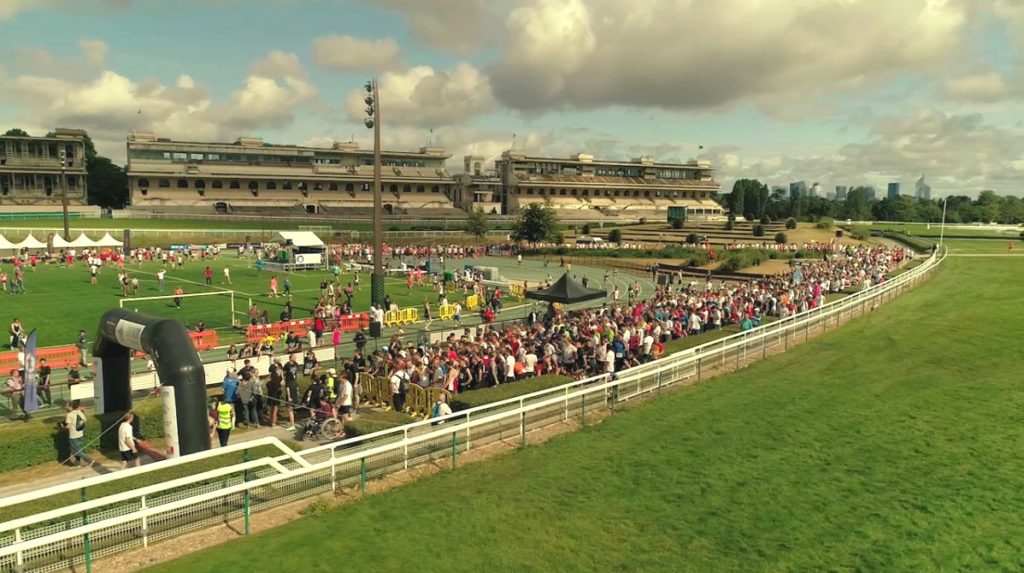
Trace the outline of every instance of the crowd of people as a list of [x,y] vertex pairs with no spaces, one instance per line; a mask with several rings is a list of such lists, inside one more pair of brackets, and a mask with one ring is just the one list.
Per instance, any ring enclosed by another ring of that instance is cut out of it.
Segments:
[[[599,374],[613,374],[661,357],[669,341],[735,325],[747,331],[771,317],[780,319],[821,306],[827,295],[883,283],[887,274],[914,256],[912,252],[900,247],[834,247],[822,261],[805,261],[789,271],[744,282],[685,281],[674,275],[650,297],[633,299],[623,304],[605,303],[602,307],[568,311],[551,304],[542,315],[537,309],[520,321],[456,330],[440,341],[410,341],[396,334],[380,349],[367,353],[364,333],[356,333],[356,349],[338,370],[320,368],[312,351],[301,358],[294,352],[283,365],[279,357],[272,363],[265,388],[248,360],[236,376],[253,381],[255,398],[235,398],[235,407],[244,412],[257,412],[247,419],[259,419],[264,411],[270,424],[277,422],[275,405],[286,405],[292,428],[296,411],[326,415],[340,412],[347,417],[359,403],[359,373],[388,377],[394,408],[401,410],[409,385],[442,388],[453,393],[505,384],[546,374],[563,374],[579,379]],[[300,393],[298,381],[304,375],[309,383]],[[228,390],[236,384],[226,379],[225,394],[239,396]],[[271,404],[270,411],[245,404]]]

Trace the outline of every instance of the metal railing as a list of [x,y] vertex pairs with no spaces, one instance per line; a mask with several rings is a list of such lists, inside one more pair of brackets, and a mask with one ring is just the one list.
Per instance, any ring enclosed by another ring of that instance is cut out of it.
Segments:
[[[354,438],[294,452],[273,439],[258,440],[61,486],[57,486],[0,500],[0,508],[39,501],[55,494],[81,491],[83,502],[0,523],[0,570],[40,572],[62,570],[93,559],[233,519],[244,519],[248,533],[250,516],[255,512],[311,496],[346,489],[365,492],[367,480],[426,463],[455,467],[459,454],[497,441],[526,444],[533,429],[569,422],[585,425],[589,419],[614,411],[618,404],[645,395],[656,395],[669,386],[700,381],[711,375],[738,369],[838,326],[885,303],[929,277],[945,256],[934,254],[922,264],[886,282],[855,293],[843,299],[753,329],[695,347],[622,372],[614,376],[602,375],[495,403]],[[213,469],[183,478],[88,500],[87,487],[109,485],[145,472],[206,460],[262,445],[272,445],[282,450],[281,455]]]

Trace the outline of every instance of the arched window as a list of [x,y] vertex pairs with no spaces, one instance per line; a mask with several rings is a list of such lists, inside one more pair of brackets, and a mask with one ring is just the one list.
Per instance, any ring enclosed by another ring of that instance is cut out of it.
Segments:
[[411,192],[411,186],[407,184],[403,186],[403,193],[407,193]]
[[247,187],[251,190],[258,190],[259,186],[258,182],[254,181],[250,181]]
[[196,180],[194,183],[195,188],[198,189],[205,189],[206,185],[205,180]]
[[230,189],[240,189],[240,182],[237,180],[231,180],[229,184]]
[[425,191],[425,187],[422,185],[418,185],[416,189],[416,192],[419,193],[424,193]]
[[161,188],[169,188],[170,184],[168,179],[160,179],[157,185]]
[[330,182],[329,185],[329,191],[337,191],[339,190],[339,186],[337,182]]
[[345,186],[345,190],[349,192],[355,191],[354,190],[354,185],[351,183],[347,183]]
[[138,187],[141,189],[146,189],[149,187],[149,183],[148,179],[144,178],[138,180]]
[[212,186],[215,189],[222,189],[223,187],[223,182],[220,180],[214,180]]
[[398,191],[398,186],[394,184],[390,185],[389,189],[391,193],[397,193]]
[[439,191],[439,187],[436,185],[435,185],[431,187],[431,192],[434,193],[438,193]]
[[177,182],[177,187],[180,188],[188,188],[188,181],[184,179],[179,179]]

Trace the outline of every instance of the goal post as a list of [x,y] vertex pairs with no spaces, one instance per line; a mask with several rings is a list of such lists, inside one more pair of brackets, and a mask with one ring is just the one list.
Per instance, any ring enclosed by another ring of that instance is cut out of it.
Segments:
[[156,301],[172,301],[178,298],[185,300],[193,298],[227,296],[230,304],[230,326],[234,326],[242,322],[236,318],[235,290],[221,290],[198,293],[187,293],[179,295],[174,294],[153,296],[137,297],[128,297],[119,299],[119,308],[138,311],[138,307],[136,303],[142,303]]

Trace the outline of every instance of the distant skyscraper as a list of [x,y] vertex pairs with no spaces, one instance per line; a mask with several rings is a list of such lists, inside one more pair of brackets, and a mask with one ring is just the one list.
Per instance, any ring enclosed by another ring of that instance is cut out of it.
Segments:
[[877,192],[874,186],[868,186],[866,187],[868,199],[871,201],[873,201],[877,200]]
[[916,196],[918,199],[929,200],[931,199],[931,187],[925,183],[924,179],[924,175],[922,174],[915,184]]
[[813,183],[808,192],[810,197],[823,197],[824,193],[821,185],[817,182]]
[[835,188],[835,201],[845,201],[847,196],[848,187],[844,185],[837,185]]
[[790,193],[790,199],[794,200],[800,197],[806,197],[808,193],[807,185],[805,181],[799,181],[790,183],[789,191]]
[[891,200],[896,199],[900,196],[900,182],[889,182],[887,189],[887,198]]

